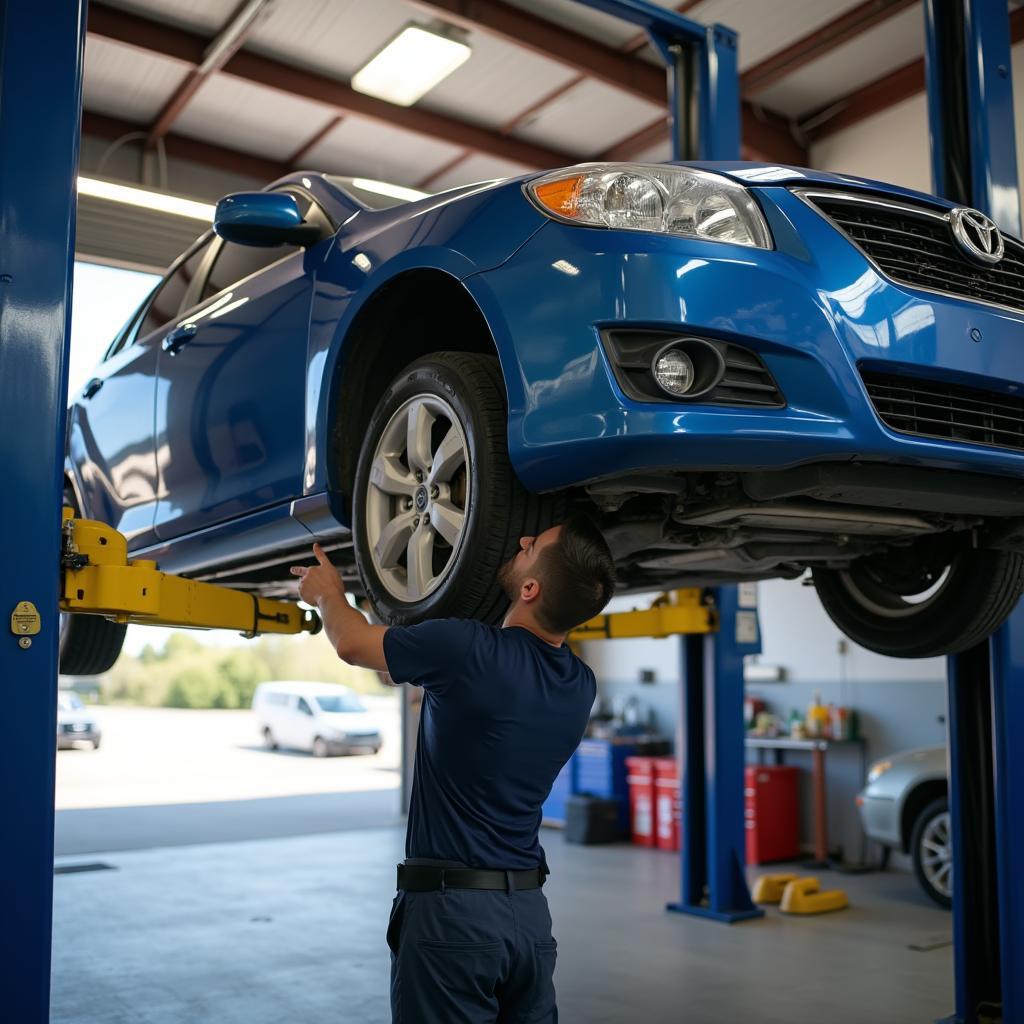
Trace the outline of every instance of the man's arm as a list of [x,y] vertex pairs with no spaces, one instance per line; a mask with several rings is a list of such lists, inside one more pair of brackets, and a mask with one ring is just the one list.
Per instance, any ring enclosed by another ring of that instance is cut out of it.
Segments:
[[300,577],[299,594],[303,601],[315,607],[323,620],[325,633],[340,658],[350,664],[384,672],[388,671],[384,653],[383,639],[388,627],[369,624],[361,613],[348,603],[343,582],[336,568],[330,563],[319,544],[314,544],[313,551],[319,565],[311,567],[294,566],[290,573]]

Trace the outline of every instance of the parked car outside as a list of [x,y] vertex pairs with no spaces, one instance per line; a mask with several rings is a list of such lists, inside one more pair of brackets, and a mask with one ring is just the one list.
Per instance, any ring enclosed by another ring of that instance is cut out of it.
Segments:
[[[926,194],[867,179],[769,164],[738,163],[588,164],[419,197],[379,183],[301,172],[219,202],[213,227],[183,254],[115,340],[69,411],[67,496],[82,515],[105,521],[127,535],[132,556],[157,559],[163,569],[281,597],[297,593],[288,569],[316,537],[381,622],[394,624],[447,615],[499,621],[507,605],[496,572],[518,544],[573,508],[590,511],[609,539],[624,592],[810,575],[827,612],[848,637],[883,655],[919,657],[962,651],[1002,623],[1024,587],[1024,246],[979,213]],[[73,616],[63,624],[64,671],[99,672],[118,656],[124,628],[95,616]]]
[[78,695],[70,691],[58,692],[57,717],[57,749],[69,749],[79,743],[90,743],[94,750],[100,747],[102,732],[91,710],[87,708]]
[[258,685],[254,694],[252,708],[257,716],[264,741],[268,748],[275,750],[281,747],[311,752],[316,757],[357,753],[378,753],[382,744],[381,734],[375,720],[357,695],[341,685],[317,682],[271,682]]
[[947,752],[945,747],[933,747],[895,754],[874,763],[869,769],[867,786],[856,800],[867,836],[884,846],[910,855],[916,877],[925,893],[940,906],[951,908],[953,890],[951,833],[948,797]]

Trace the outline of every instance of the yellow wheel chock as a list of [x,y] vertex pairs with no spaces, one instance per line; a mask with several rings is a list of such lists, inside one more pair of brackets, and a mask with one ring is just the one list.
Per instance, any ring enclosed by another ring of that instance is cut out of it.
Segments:
[[812,915],[840,910],[849,907],[848,898],[843,890],[834,890],[822,891],[819,880],[815,877],[797,878],[787,884],[783,893],[780,905],[781,912],[796,915]]
[[760,876],[756,881],[753,893],[753,901],[758,904],[770,905],[776,905],[780,903],[787,885],[797,880],[799,875],[792,873],[776,873]]

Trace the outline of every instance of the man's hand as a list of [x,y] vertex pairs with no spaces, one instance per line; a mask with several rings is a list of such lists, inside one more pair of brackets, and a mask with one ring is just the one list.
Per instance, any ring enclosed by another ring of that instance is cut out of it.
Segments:
[[319,544],[313,543],[313,553],[319,563],[313,567],[293,566],[290,571],[294,575],[300,577],[299,595],[302,600],[311,606],[319,608],[322,602],[327,603],[333,598],[345,601],[345,591],[344,584],[338,571],[330,562]]
[[324,631],[339,657],[351,664],[386,672],[387,666],[383,648],[384,627],[369,624],[363,614],[349,605],[341,575],[328,559],[319,544],[314,544],[313,552],[318,564],[311,567],[295,566],[289,571],[300,578],[299,595],[304,602],[317,608],[324,623]]

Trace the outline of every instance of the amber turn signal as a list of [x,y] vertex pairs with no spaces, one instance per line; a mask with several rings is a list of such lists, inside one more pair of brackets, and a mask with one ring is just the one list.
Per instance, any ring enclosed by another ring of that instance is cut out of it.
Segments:
[[585,179],[585,175],[575,175],[570,177],[542,183],[535,187],[534,194],[540,204],[553,213],[561,217],[571,219],[578,215],[578,202],[581,189]]

